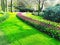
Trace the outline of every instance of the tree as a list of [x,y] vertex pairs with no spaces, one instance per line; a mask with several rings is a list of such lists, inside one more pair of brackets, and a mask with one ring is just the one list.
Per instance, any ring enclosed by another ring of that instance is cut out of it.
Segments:
[[40,11],[42,11],[44,4],[44,2],[47,0],[42,0],[42,2],[41,6]]
[[8,9],[7,6],[8,8],[7,2],[8,4],[7,0],[6,0],[5,5],[6,3],[6,11],[7,13]]
[[[21,9],[25,11],[26,8],[27,10],[33,9],[31,8],[32,7],[30,2],[30,0],[18,0],[17,2],[14,2],[15,4],[14,6],[17,9],[18,8],[18,10],[21,10]],[[17,3],[18,2],[18,3]]]
[[4,12],[5,12],[5,7],[4,0],[1,0],[1,7]]
[[50,20],[56,22],[60,22],[60,5],[56,5],[56,6],[46,8],[44,11],[44,14],[42,15],[45,19]]
[[44,5],[44,2],[47,0],[38,0],[39,4],[38,5],[38,16],[39,14],[42,10]]
[[13,9],[13,7],[12,2],[13,4],[12,0],[11,1],[11,13]]
[[38,16],[40,12],[40,0],[38,0]]
[[7,11],[7,0],[1,0],[1,7],[4,12]]
[[[39,12],[43,9],[44,1],[45,0],[14,0],[13,2],[12,1],[13,0],[10,0],[11,2],[10,4],[11,8],[11,12],[12,12],[12,8],[13,7],[16,6],[16,7],[21,6],[28,8],[30,8],[36,10],[37,10],[38,8]],[[42,5],[41,3],[42,1]],[[12,5],[12,4],[13,3],[13,6]]]

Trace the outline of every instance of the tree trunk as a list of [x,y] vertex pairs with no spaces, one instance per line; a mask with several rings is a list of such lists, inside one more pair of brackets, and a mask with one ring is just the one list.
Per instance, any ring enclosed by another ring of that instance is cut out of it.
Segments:
[[38,16],[40,12],[40,0],[37,2],[39,3],[38,6]]
[[44,3],[44,0],[42,1],[42,5],[40,9],[42,11]]
[[13,12],[12,9],[13,9],[12,0],[11,1],[11,12]]
[[7,1],[7,0],[6,1],[6,13],[8,10],[7,6],[8,8]]
[[4,0],[1,0],[1,6],[3,11],[5,12],[5,7]]

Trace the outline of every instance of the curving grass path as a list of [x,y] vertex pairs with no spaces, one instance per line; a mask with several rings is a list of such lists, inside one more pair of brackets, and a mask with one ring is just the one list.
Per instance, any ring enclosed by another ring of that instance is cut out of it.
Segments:
[[58,41],[53,38],[52,38],[45,34],[40,32],[36,29],[30,26],[23,22],[21,21],[23,20],[19,20],[16,16],[16,12],[14,13],[8,13],[10,14],[8,19],[2,23],[0,25],[0,45],[60,45],[60,41]]

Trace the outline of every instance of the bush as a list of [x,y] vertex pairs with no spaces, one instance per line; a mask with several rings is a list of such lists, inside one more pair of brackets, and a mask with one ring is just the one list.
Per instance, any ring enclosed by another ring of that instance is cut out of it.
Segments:
[[4,16],[0,16],[0,23],[1,23],[9,17],[9,14],[7,13],[2,13],[0,14]]
[[55,7],[50,7],[44,10],[43,18],[44,17],[46,19],[56,22],[60,22],[60,6],[53,6]]
[[38,12],[33,12],[32,15],[33,15],[42,16],[44,13],[42,12],[39,13],[39,15],[38,14]]

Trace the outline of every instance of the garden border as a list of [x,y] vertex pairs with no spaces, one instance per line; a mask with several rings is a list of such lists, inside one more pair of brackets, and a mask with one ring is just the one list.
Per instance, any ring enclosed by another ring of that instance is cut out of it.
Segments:
[[23,20],[27,22],[31,25],[38,29],[39,30],[48,34],[52,37],[56,38],[56,39],[60,40],[60,27],[55,27],[52,25],[41,22],[40,21],[29,18],[21,14],[23,13],[19,12],[17,15],[17,17],[18,17]]

